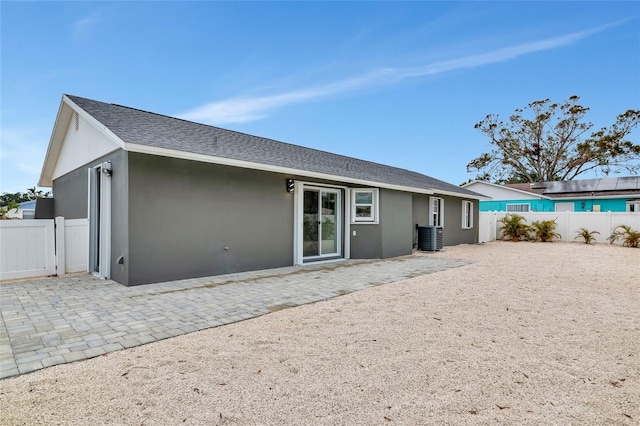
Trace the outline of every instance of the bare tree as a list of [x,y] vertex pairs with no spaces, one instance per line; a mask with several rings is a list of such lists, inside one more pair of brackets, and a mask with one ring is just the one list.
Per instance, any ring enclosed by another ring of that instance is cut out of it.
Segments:
[[625,170],[631,173],[640,171],[640,145],[625,139],[640,122],[640,110],[629,110],[619,115],[613,125],[588,134],[594,124],[582,120],[590,109],[578,104],[579,96],[572,96],[562,104],[553,103],[548,99],[531,102],[526,108],[516,110],[506,123],[499,120],[499,115],[489,114],[474,127],[490,138],[490,142],[495,148],[491,152],[482,154],[467,165],[467,172],[478,172],[477,179],[503,183],[571,180],[590,170],[596,170],[606,174]]

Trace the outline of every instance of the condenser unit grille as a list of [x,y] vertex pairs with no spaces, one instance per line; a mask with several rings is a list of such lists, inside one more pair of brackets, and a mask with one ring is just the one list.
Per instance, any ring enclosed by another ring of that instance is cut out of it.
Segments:
[[418,248],[423,251],[440,251],[443,247],[443,226],[418,226]]

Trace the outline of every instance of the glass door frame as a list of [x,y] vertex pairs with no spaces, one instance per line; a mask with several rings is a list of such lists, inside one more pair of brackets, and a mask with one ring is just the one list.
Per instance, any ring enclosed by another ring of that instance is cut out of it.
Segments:
[[93,167],[88,168],[88,210],[87,215],[89,222],[89,236],[88,271],[94,275],[104,279],[110,279],[111,273],[111,162],[107,161],[99,164]]
[[[313,262],[331,261],[348,259],[350,255],[350,221],[344,218],[349,218],[350,194],[349,188],[344,186],[319,184],[311,182],[295,181],[294,188],[294,258],[293,264],[298,265],[307,264]],[[304,190],[309,190],[333,193],[337,194],[336,209],[336,238],[337,252],[323,255],[307,256],[305,257],[303,252],[304,240]]]
[[[303,216],[303,231],[302,235],[303,241],[303,258],[307,261],[312,261],[317,259],[341,257],[343,241],[342,232],[342,191],[338,189],[307,186],[303,188],[303,204],[304,198],[306,192],[314,192],[318,194],[317,201],[317,218],[316,231],[317,254],[313,255],[304,255],[305,234],[306,234],[304,227],[305,221]],[[335,195],[334,220],[335,227],[334,231],[335,251],[328,253],[323,253],[323,242],[325,241],[323,233],[325,229],[324,225],[323,204],[325,194],[331,194]],[[303,210],[303,215],[307,214]]]

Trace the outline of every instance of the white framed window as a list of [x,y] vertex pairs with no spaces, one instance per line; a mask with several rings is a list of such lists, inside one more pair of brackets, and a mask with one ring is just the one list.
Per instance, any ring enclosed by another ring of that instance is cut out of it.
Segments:
[[462,229],[469,229],[473,227],[473,202],[469,201],[462,201]]
[[444,226],[444,199],[436,197],[430,197],[430,225],[435,226]]
[[352,189],[352,223],[378,223],[379,219],[378,192],[378,188],[372,188],[370,189]]
[[627,201],[626,204],[626,212],[639,213],[640,213],[640,200],[635,200],[633,201]]
[[530,210],[530,204],[528,203],[521,203],[517,204],[506,204],[506,211],[509,212],[529,212]]

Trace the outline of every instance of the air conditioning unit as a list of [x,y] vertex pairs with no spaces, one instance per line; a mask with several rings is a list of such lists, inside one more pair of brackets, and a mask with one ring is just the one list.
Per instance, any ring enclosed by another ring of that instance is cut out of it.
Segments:
[[418,226],[418,248],[423,251],[440,251],[443,247],[443,226]]

